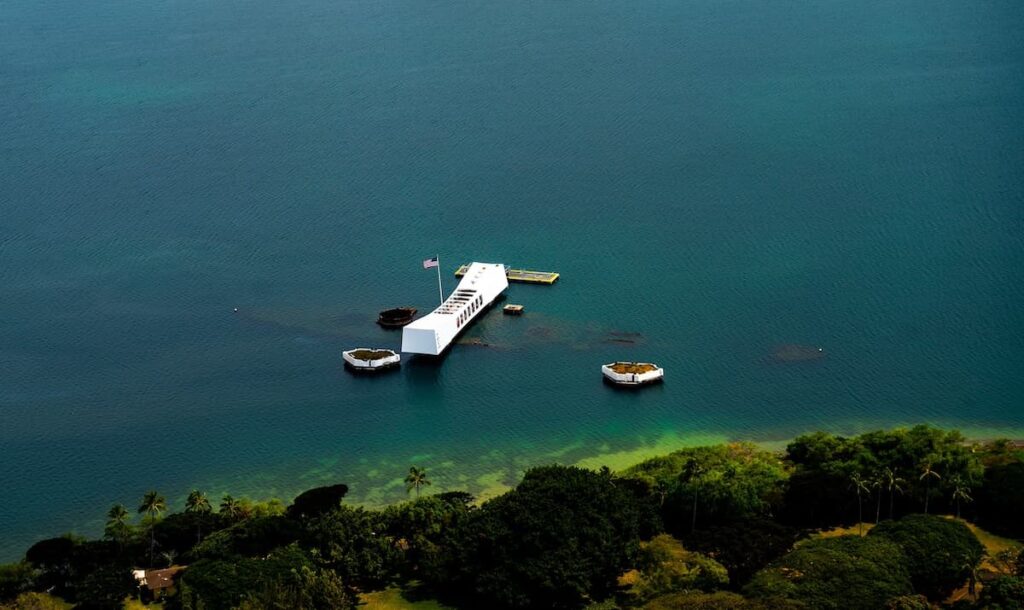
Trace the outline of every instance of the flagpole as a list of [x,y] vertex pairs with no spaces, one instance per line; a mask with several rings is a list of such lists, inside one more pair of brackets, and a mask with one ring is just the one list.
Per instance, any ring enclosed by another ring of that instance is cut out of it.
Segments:
[[437,270],[439,291],[439,295],[440,303],[443,304],[444,300],[442,287],[440,267],[440,259],[438,254],[437,257]]

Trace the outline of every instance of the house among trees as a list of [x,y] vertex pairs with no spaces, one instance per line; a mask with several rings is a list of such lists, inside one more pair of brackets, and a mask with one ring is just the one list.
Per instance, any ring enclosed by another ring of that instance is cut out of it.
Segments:
[[138,583],[140,591],[140,597],[145,600],[153,600],[158,599],[164,595],[173,593],[173,588],[175,585],[174,579],[177,574],[185,569],[188,566],[174,566],[164,569],[152,569],[148,570],[140,569],[133,570],[133,575]]

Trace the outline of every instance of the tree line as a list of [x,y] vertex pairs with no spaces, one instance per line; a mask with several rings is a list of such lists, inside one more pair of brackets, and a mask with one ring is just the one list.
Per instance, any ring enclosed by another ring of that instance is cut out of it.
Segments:
[[[29,548],[23,561],[0,567],[0,608],[25,608],[44,591],[82,608],[121,608],[126,598],[140,595],[130,570],[141,567],[185,566],[163,603],[167,609],[355,608],[361,593],[399,585],[412,597],[432,598],[456,608],[928,608],[944,602],[956,590],[968,591],[958,607],[998,609],[1024,606],[1024,561],[1011,552],[989,557],[966,521],[1007,537],[1024,538],[1024,452],[1006,440],[971,445],[957,432],[921,426],[845,437],[819,432],[794,439],[783,452],[768,452],[744,442],[686,449],[642,462],[621,472],[550,465],[529,470],[511,491],[478,505],[467,492],[422,493],[432,485],[425,469],[413,466],[404,480],[411,500],[375,511],[345,504],[346,484],[319,487],[300,494],[288,507],[277,501],[257,503],[225,496],[216,505],[200,490],[192,490],[181,512],[171,512],[163,495],[147,492],[137,506],[138,525],[125,505],[111,507],[102,540],[89,540],[69,535],[41,541]],[[823,536],[819,531],[847,527],[847,535]]]

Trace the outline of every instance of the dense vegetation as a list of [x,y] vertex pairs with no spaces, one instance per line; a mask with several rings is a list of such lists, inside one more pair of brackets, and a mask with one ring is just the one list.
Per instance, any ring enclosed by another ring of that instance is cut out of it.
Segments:
[[905,557],[904,564],[908,570],[915,591],[931,599],[943,599],[972,577],[972,572],[980,562],[985,549],[971,531],[961,522],[928,515],[909,515],[897,521],[883,522],[871,530],[868,539],[884,538],[897,544]]
[[744,590],[751,597],[770,600],[778,598],[802,602],[811,608],[869,610],[883,607],[888,600],[912,592],[912,586],[905,559],[898,545],[881,537],[847,536],[813,539],[807,541],[758,572]]
[[558,466],[531,469],[512,491],[479,505],[465,492],[426,494],[431,482],[424,469],[412,467],[404,480],[412,500],[376,511],[343,504],[348,487],[341,484],[306,491],[288,506],[276,501],[257,503],[225,496],[216,507],[203,493],[193,490],[181,512],[169,513],[166,500],[156,492],[147,493],[134,512],[119,504],[109,509],[103,539],[89,540],[70,535],[39,541],[19,563],[0,566],[0,608],[120,608],[131,597],[150,603],[154,594],[136,583],[131,569],[179,566],[171,588],[159,593],[164,609],[355,608],[362,593],[399,585],[409,597],[433,598],[457,608],[929,608],[958,596],[957,608],[1024,609],[1024,559],[1011,550],[989,556],[965,521],[975,521],[994,533],[1020,537],[1024,498],[1024,453],[1008,442],[970,445],[957,433],[921,426],[906,430],[880,431],[849,438],[820,433],[799,437],[777,454],[743,443],[687,449],[644,462],[619,473]]

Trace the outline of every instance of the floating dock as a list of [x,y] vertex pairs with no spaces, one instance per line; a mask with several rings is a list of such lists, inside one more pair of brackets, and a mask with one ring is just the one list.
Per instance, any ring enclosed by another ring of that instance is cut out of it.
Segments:
[[[555,283],[559,278],[559,274],[554,272],[548,272],[519,269],[505,268],[507,280],[513,282],[550,285]],[[469,265],[461,265],[455,272],[456,277],[463,277],[467,272]]]

